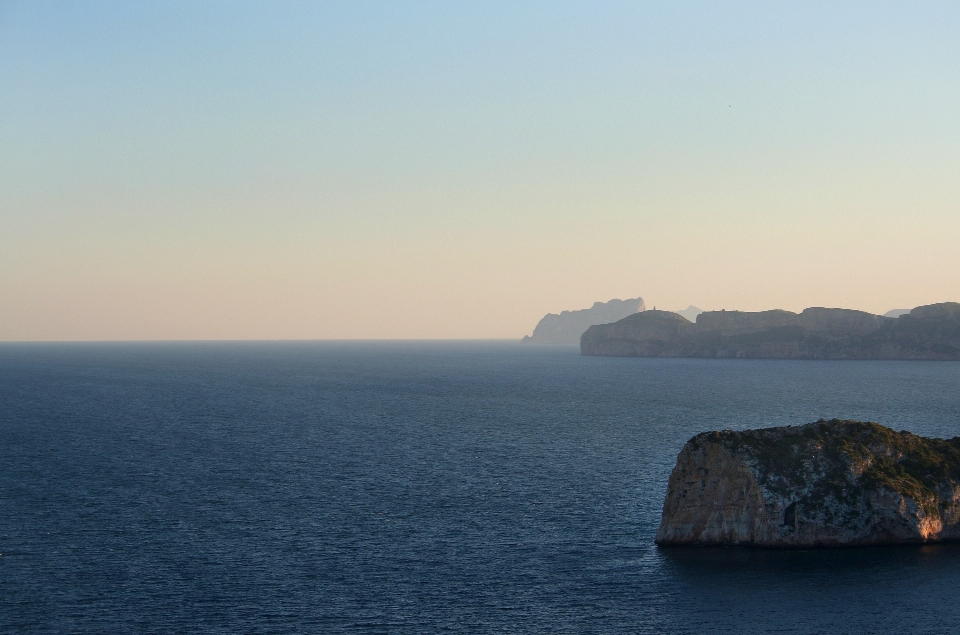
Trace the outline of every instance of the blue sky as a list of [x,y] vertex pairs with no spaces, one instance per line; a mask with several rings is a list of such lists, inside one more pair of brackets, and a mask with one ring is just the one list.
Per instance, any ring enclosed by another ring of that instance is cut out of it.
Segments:
[[451,337],[520,337],[544,314],[638,294],[659,308],[759,309],[843,306],[877,312],[959,298],[960,182],[960,6],[946,3],[139,3],[0,2],[0,313],[0,339],[109,339]]

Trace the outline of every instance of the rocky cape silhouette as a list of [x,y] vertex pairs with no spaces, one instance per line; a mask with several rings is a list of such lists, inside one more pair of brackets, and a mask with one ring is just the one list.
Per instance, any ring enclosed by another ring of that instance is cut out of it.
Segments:
[[875,423],[835,420],[821,421],[807,425],[744,431],[707,432],[696,436],[683,447],[669,481],[656,542],[661,545],[732,545],[777,547],[853,546],[951,541],[960,539],[960,437],[945,440],[920,437],[905,431],[899,433]]
[[580,342],[582,334],[590,327],[594,325],[614,322],[645,309],[644,301],[640,297],[626,300],[613,299],[607,302],[597,302],[589,309],[562,312],[558,315],[550,313],[544,316],[536,326],[531,336],[525,336],[520,342],[528,344],[567,345],[577,346]]
[[653,310],[631,315],[613,323],[592,326],[581,336],[581,353],[587,355],[613,356],[830,359],[960,360],[960,303],[950,302],[918,307],[897,318],[884,317],[856,310],[823,308],[809,308],[798,314],[782,310],[758,312],[712,311],[699,314],[694,324],[676,313]]

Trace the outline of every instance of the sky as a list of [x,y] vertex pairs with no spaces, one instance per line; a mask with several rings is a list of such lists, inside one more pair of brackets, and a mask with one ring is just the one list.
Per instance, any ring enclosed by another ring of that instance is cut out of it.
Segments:
[[326,339],[357,338],[520,338],[547,312],[586,308],[596,301],[643,296],[649,309],[755,310],[848,307],[877,313],[960,298],[960,4],[953,2],[268,2],[0,2],[0,340]]

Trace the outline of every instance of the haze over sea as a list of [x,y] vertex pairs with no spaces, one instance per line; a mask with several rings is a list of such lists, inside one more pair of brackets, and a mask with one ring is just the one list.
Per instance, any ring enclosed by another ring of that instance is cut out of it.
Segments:
[[835,362],[581,357],[575,349],[522,347],[514,342],[380,342],[1,344],[0,362],[0,631],[14,633],[424,633],[437,632],[668,633],[948,633],[960,622],[960,545],[815,551],[757,551],[734,549],[658,549],[653,543],[668,474],[683,443],[698,431],[807,423],[822,417],[858,418],[941,438],[960,435],[960,364],[932,362]]

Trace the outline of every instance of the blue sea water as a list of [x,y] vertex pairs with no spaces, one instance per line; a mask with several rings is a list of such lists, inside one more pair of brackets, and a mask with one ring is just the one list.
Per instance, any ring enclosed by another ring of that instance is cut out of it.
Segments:
[[845,362],[584,358],[576,350],[531,348],[503,342],[289,342],[285,343],[5,344],[0,354],[0,633],[951,633],[960,630],[960,545],[832,550],[658,549],[653,543],[668,475],[685,440],[703,430],[797,424],[833,417],[864,419],[930,436],[960,436],[960,364],[932,362]]

